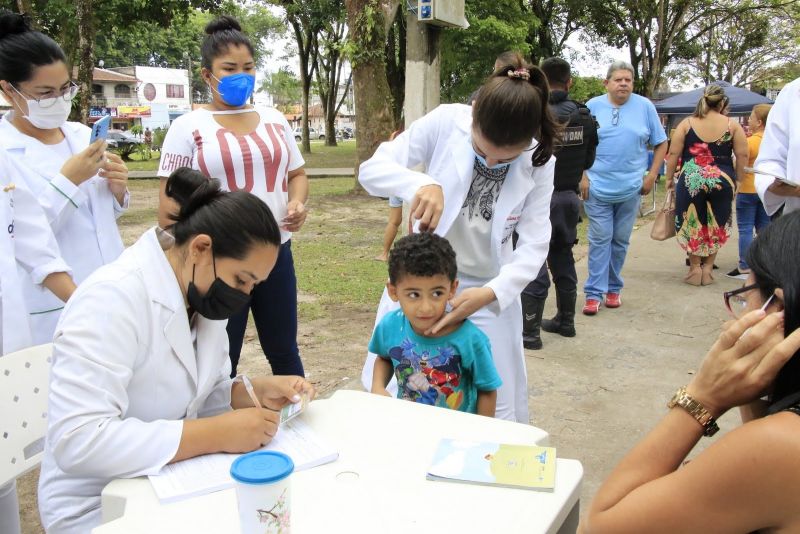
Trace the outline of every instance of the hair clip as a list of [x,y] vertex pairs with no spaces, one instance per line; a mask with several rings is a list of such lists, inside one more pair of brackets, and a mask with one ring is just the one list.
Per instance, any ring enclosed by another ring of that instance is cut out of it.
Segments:
[[507,71],[508,77],[512,78],[521,79],[527,81],[530,79],[530,72],[526,69],[516,69],[512,71],[512,70]]

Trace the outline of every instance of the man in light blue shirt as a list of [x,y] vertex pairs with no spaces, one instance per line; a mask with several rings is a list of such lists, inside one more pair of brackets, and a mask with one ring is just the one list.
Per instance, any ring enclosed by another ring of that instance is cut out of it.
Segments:
[[[596,315],[604,295],[606,308],[615,308],[621,305],[620,293],[623,286],[621,273],[640,203],[640,196],[648,194],[652,189],[667,150],[667,137],[653,105],[648,99],[632,93],[634,71],[630,64],[619,60],[610,66],[604,83],[608,93],[589,100],[587,105],[599,124],[599,141],[593,166],[584,173],[580,186],[586,213],[590,220],[588,235],[589,244],[588,277],[584,287],[586,302],[582,312],[587,315]],[[648,170],[648,146],[654,147],[653,161]]]

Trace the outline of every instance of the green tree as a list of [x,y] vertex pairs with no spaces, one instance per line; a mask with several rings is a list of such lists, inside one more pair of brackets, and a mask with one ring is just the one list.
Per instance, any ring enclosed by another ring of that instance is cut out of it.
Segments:
[[518,0],[498,0],[491,2],[484,0],[466,0],[465,13],[470,26],[466,29],[448,29],[443,32],[441,46],[441,78],[442,100],[446,102],[466,101],[470,94],[478,88],[492,71],[496,56],[507,50],[517,50],[527,57],[531,54],[532,48],[528,41],[529,31],[538,26],[538,19]]
[[285,113],[290,111],[291,106],[297,104],[300,100],[302,96],[302,90],[300,81],[288,67],[283,67],[277,71],[269,74],[263,81],[259,90],[269,93],[272,97],[275,107]]
[[772,13],[756,11],[748,11],[737,15],[709,31],[698,39],[697,45],[701,52],[681,63],[679,67],[688,68],[693,75],[702,79],[707,83],[714,80],[723,80],[738,86],[754,84],[759,85],[771,79],[774,68],[783,65],[800,65],[800,28],[795,21],[800,20],[800,5],[794,5]]
[[[220,7],[220,0],[159,0],[141,1],[119,0],[31,0],[22,3],[24,9],[29,9],[36,25],[40,30],[54,38],[63,48],[70,64],[78,67],[78,83],[82,88],[78,109],[78,117],[85,121],[88,116],[91,93],[92,76],[96,56],[95,51],[96,41],[118,32],[122,33],[134,21],[140,22],[149,21],[162,30],[169,28],[173,21],[186,17],[195,9],[213,10]],[[16,1],[4,0],[0,5],[13,10],[19,8]],[[137,41],[131,46],[141,46],[145,41]]]
[[[357,160],[355,166],[370,158],[379,145],[389,137],[395,126],[391,92],[386,73],[387,65],[386,50],[388,33],[395,19],[401,0],[346,0],[347,18],[350,36],[347,46],[347,54],[352,66],[355,99]],[[356,177],[355,190],[361,190]]]
[[589,25],[585,0],[524,0],[523,6],[536,18],[538,24],[530,26],[528,41],[531,48],[531,61],[538,64],[541,60],[550,57],[562,55],[568,38],[575,33]]
[[604,94],[606,90],[602,79],[595,77],[589,77],[573,76],[573,83],[570,89],[570,97],[576,101],[583,103],[596,96]]
[[331,19],[330,3],[326,0],[268,0],[271,4],[283,7],[285,20],[290,27],[298,50],[299,71],[302,93],[301,105],[303,117],[301,123],[302,133],[301,150],[305,153],[311,153],[308,119],[310,93],[315,74],[319,64],[317,58],[319,51],[318,35]]
[[607,44],[628,49],[631,63],[634,68],[636,90],[646,96],[652,95],[661,82],[666,68],[674,61],[688,60],[702,52],[701,40],[717,27],[749,12],[760,12],[770,15],[796,4],[796,0],[587,0],[586,7],[594,34]]
[[321,100],[325,126],[325,146],[336,146],[335,120],[347,94],[351,80],[351,76],[347,77],[343,94],[339,98],[342,82],[343,70],[345,59],[343,55],[346,36],[346,13],[344,0],[328,0],[328,15],[323,22],[320,32],[315,36],[317,52],[316,59],[317,64],[315,69],[317,88]]
[[113,22],[108,31],[99,32],[96,44],[96,57],[103,60],[106,67],[114,67],[138,65],[184,68],[191,66],[193,101],[207,101],[208,95],[207,87],[200,74],[201,64],[200,48],[204,33],[204,27],[216,16],[223,13],[233,16],[240,21],[244,33],[248,35],[253,45],[257,64],[262,67],[269,54],[267,41],[285,34],[285,27],[280,18],[272,14],[266,6],[254,4],[243,5],[239,2],[225,1],[211,11],[192,9],[183,16],[175,17],[166,29],[154,20],[136,20],[129,22]]

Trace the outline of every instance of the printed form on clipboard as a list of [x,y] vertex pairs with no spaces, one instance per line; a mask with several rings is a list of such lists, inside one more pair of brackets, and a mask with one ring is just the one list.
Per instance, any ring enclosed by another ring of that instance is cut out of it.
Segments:
[[[158,475],[150,475],[149,479],[160,502],[164,504],[214,492],[233,487],[234,482],[230,475],[230,466],[239,454],[218,453],[200,456],[165,466],[161,470]],[[300,418],[281,424],[278,432],[271,442],[260,450],[269,450],[282,452],[291,457],[295,465],[295,471],[300,471],[335,461],[338,457],[338,451],[320,437]]]

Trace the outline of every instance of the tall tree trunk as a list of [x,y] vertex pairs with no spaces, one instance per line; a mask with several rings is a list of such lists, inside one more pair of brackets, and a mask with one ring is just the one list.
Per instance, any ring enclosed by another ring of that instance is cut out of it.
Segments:
[[302,90],[302,99],[301,103],[302,109],[301,131],[302,129],[301,152],[307,154],[311,153],[310,143],[309,120],[309,103],[311,84],[313,79],[316,62],[316,50],[311,27],[304,28],[299,20],[293,18],[289,18],[289,22],[292,28],[298,48],[298,53],[300,64],[300,78]]
[[406,37],[406,26],[404,10],[398,10],[388,33],[386,52],[387,61],[386,65],[387,79],[392,97],[393,114],[395,122],[394,131],[403,126],[402,117],[404,104],[405,90]]
[[76,15],[78,26],[78,85],[80,86],[78,120],[87,125],[91,103],[94,60],[94,51],[95,29],[93,7],[93,0],[76,0]]
[[[375,54],[376,50],[385,50],[388,29],[386,3],[379,0],[346,0],[347,18],[354,50],[351,59],[355,98],[356,130],[356,190],[362,190],[357,180],[358,165],[372,156],[380,143],[388,139],[394,128],[391,91],[386,76],[386,59],[384,54]],[[394,19],[394,11],[391,11],[389,22]]]

